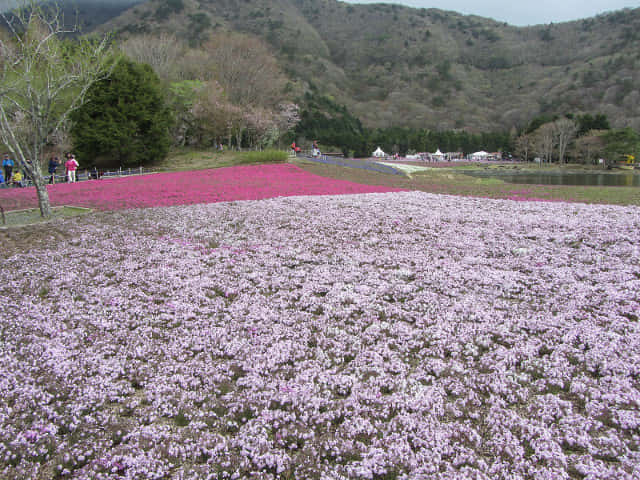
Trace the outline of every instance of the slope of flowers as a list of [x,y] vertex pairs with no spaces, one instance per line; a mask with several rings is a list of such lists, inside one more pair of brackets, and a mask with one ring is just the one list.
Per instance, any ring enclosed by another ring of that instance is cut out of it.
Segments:
[[483,200],[410,192],[346,196],[306,197],[110,212],[41,227],[64,229],[70,241],[32,249],[27,254],[0,260],[0,478],[179,479],[636,479],[640,477],[640,216],[639,208]]
[[[239,200],[255,200],[283,196],[367,193],[399,190],[386,187],[364,185],[342,180],[324,178],[307,172],[291,164],[271,164],[267,165],[241,166],[206,170],[167,173],[80,182],[72,184],[65,183],[48,186],[51,205],[69,205],[109,210],[146,207],[179,205]],[[32,187],[21,189],[0,189],[0,204],[7,210],[33,208],[37,206],[36,190]]]

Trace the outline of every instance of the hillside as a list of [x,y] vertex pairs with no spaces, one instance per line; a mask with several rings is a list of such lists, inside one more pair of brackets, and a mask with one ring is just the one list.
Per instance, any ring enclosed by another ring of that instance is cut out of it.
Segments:
[[608,116],[613,126],[631,126],[640,130],[640,51],[636,48],[640,37],[640,9],[624,10],[579,21],[530,27],[515,27],[488,19],[432,9],[419,9],[386,4],[352,5],[331,0],[153,0],[136,6],[99,28],[114,30],[123,36],[143,32],[171,31],[196,45],[214,31],[233,30],[256,34],[271,44],[286,72],[305,89],[314,89],[332,96],[371,127],[402,125],[440,129],[467,128],[478,131],[522,126],[538,114],[601,112]]
[[[107,2],[99,0],[52,0],[44,3],[46,9],[51,7],[54,11],[60,6],[60,17],[66,26],[71,27],[75,27],[81,32],[89,32],[99,27],[134,5],[140,3],[145,0],[111,0]],[[0,3],[0,11],[11,17],[8,13],[11,8],[21,4],[16,1],[12,1]],[[0,28],[5,28],[4,21],[0,21]]]
[[112,0],[107,2],[103,1],[87,0],[74,0],[63,3],[65,7],[63,13],[67,21],[73,21],[78,20],[80,30],[84,32],[90,31],[99,27],[106,22],[119,15],[124,11],[134,5],[141,2],[143,0]]

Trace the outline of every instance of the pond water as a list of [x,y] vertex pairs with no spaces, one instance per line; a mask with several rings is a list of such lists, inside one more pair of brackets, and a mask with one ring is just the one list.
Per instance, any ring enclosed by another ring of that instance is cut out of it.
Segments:
[[471,171],[466,173],[474,177],[499,179],[509,183],[547,185],[599,186],[615,186],[640,187],[640,174],[632,172],[624,173],[581,173],[559,172],[519,172],[515,173],[509,172],[500,173],[496,172]]

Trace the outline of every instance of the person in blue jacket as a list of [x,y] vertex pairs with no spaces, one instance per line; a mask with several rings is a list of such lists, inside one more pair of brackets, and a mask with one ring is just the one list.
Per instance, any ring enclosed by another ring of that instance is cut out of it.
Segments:
[[2,164],[4,172],[4,175],[5,179],[11,179],[12,177],[12,172],[14,164],[14,162],[9,156],[6,152],[4,156]]

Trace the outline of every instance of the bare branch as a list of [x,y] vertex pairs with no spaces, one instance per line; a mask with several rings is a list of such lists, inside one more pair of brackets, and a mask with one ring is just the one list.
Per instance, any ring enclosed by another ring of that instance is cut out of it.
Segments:
[[55,4],[51,7],[45,7],[35,0],[24,0],[20,7],[2,17],[8,26],[9,38],[0,38],[0,138],[15,158],[16,162],[28,173],[36,186],[42,215],[47,217],[50,213],[47,193],[42,172],[43,152],[47,143],[60,136],[60,130],[65,128],[69,114],[81,105],[90,86],[109,75],[115,63],[107,61],[110,56],[108,38],[95,41],[83,39],[75,42],[64,40],[61,36],[78,30],[65,28],[61,20],[61,11]]

